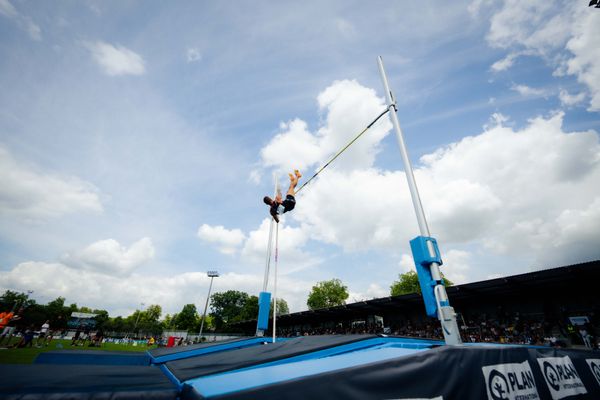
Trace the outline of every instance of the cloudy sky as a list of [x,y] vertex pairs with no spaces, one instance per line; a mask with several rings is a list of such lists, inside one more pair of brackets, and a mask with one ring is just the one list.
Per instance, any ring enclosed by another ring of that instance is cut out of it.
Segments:
[[[112,315],[127,315],[142,304],[161,304],[165,312],[177,312],[187,302],[202,307],[208,287],[207,270],[219,270],[214,291],[241,290],[257,295],[262,287],[269,222],[262,196],[272,193],[275,177],[285,186],[289,169],[298,168],[308,177],[385,108],[376,56],[383,56],[431,232],[438,240],[444,261],[443,272],[457,284],[600,259],[600,10],[587,7],[588,0],[542,1],[506,1],[404,2],[373,1],[235,2],[52,1],[0,0],[0,290],[34,290],[33,297],[41,304],[62,295],[70,303],[108,309]],[[280,227],[279,291],[294,312],[304,310],[309,289],[318,281],[339,277],[349,288],[351,301],[386,296],[398,274],[413,269],[408,242],[419,233],[395,136],[387,116],[299,194],[296,210],[285,216]]]

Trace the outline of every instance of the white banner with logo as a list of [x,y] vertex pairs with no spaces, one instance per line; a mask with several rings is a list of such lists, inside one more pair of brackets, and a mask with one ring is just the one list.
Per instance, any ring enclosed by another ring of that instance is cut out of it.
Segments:
[[599,385],[600,387],[600,359],[586,359],[586,361],[591,370],[591,371]]
[[553,400],[557,400],[574,395],[588,393],[579,375],[568,355],[563,357],[550,357],[538,358],[537,360],[549,390],[552,396]]
[[531,366],[527,360],[521,363],[511,363],[491,365],[482,367],[488,399],[491,400],[535,400],[540,398],[537,389]]

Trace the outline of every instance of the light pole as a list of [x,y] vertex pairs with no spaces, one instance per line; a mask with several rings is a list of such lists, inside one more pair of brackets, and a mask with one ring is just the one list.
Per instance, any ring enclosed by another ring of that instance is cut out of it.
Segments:
[[134,327],[134,335],[135,333],[140,317],[142,310],[143,312],[143,308],[145,304],[146,303],[140,303],[141,307],[140,312],[139,312],[137,317],[136,320]]
[[207,297],[202,318],[201,323],[198,340],[201,342],[202,332],[208,305],[214,277],[219,277],[219,273],[216,271],[207,271],[207,274],[211,279],[210,283]]

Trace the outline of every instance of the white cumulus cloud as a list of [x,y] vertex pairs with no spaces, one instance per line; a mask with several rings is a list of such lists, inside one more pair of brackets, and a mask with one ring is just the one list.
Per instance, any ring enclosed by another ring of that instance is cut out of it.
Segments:
[[563,89],[561,89],[559,93],[559,98],[561,102],[564,106],[573,106],[579,104],[585,100],[585,96],[586,96],[584,92],[581,92],[577,94],[572,95],[567,91]]
[[573,55],[567,62],[568,67],[567,72],[577,76],[578,81],[586,85],[591,92],[590,111],[600,111],[600,47],[598,44],[598,37],[600,37],[600,13],[594,12],[581,17],[577,24],[574,24],[574,32],[566,47]]
[[515,53],[511,53],[504,58],[496,62],[490,67],[493,71],[497,72],[504,71],[508,69],[513,66],[515,61],[518,56],[519,55]]
[[491,68],[495,70],[501,70],[509,67],[514,59],[511,55],[521,52],[525,52],[530,55],[541,55],[555,70],[555,75],[560,76],[566,74],[574,75],[586,87],[590,94],[589,111],[600,111],[600,47],[597,39],[600,34],[600,14],[578,2],[564,2],[556,0],[541,0],[531,1],[505,0],[493,14],[490,21],[490,27],[486,38],[492,47],[507,49],[509,53],[504,59],[497,62]]
[[350,291],[349,296],[346,302],[349,303],[371,300],[371,299],[378,298],[386,297],[390,296],[390,287],[382,287],[375,283],[371,283],[364,292],[358,292]]
[[112,76],[127,75],[141,75],[145,73],[145,64],[143,58],[138,54],[131,50],[119,45],[115,46],[111,44],[100,41],[85,44],[91,52],[95,61],[100,65],[105,74]]
[[511,86],[511,90],[515,91],[522,95],[522,96],[529,97],[542,97],[547,95],[547,92],[543,89],[528,87],[530,86],[519,84],[514,84]]
[[137,268],[153,258],[155,253],[154,247],[150,238],[145,237],[132,244],[129,248],[123,246],[113,239],[100,240],[88,246],[82,250],[63,255],[62,262],[66,265],[75,268],[80,268],[89,270],[101,274],[124,276],[128,275]]
[[202,59],[202,56],[200,52],[197,48],[188,48],[186,53],[187,61],[190,62],[194,62],[198,61]]
[[491,18],[489,31],[486,38],[494,47],[508,48],[517,45],[543,53],[565,44],[569,37],[570,27],[573,21],[572,11],[573,7],[557,1],[543,1],[539,0],[524,2],[517,0],[504,0],[501,7]]
[[[286,225],[286,214],[280,220],[278,247],[279,260],[283,268],[278,272],[283,275],[286,275],[306,269],[317,265],[321,263],[322,259],[303,250],[310,237],[307,231],[303,229],[291,227]],[[261,223],[258,229],[249,233],[248,239],[245,243],[241,253],[242,260],[248,264],[261,266],[266,263],[270,224],[270,219],[264,219]],[[273,241],[273,248],[275,248],[275,230],[276,226],[274,224]],[[274,262],[274,250],[273,250],[271,263]]]
[[[60,296],[70,303],[108,310],[111,316],[130,315],[143,301],[146,305],[159,304],[163,309],[163,314],[179,312],[184,305],[194,303],[199,311],[205,301],[210,281],[205,272],[190,272],[177,274],[161,275],[134,272],[129,276],[108,275],[99,271],[72,267],[63,263],[34,262],[29,261],[21,263],[6,271],[0,271],[0,290],[10,289],[20,291],[33,290],[36,298],[42,303],[52,300]],[[243,274],[228,272],[215,279],[212,287],[213,293],[234,290],[243,291],[257,296],[262,284],[262,276],[258,274]],[[306,308],[306,298],[313,282],[280,276],[278,283],[278,297],[285,298],[293,312]]]
[[219,251],[224,254],[235,254],[241,245],[242,245],[246,238],[243,232],[239,229],[229,230],[222,226],[211,226],[204,223],[198,230],[197,235],[201,240],[216,245]]
[[[548,116],[533,118],[524,128],[516,130],[503,125],[507,117],[495,115],[493,124],[477,135],[468,137],[422,157],[415,174],[433,234],[450,250],[459,244],[473,244],[481,250],[523,257],[524,263],[543,266],[551,249],[556,264],[584,261],[600,255],[600,243],[590,247],[590,251],[584,253],[572,250],[564,241],[556,242],[555,238],[563,236],[563,215],[569,209],[570,215],[595,217],[590,204],[600,195],[600,148],[597,132],[567,132],[562,129],[563,113]],[[298,205],[290,216],[310,238],[343,247],[346,251],[391,250],[405,247],[418,231],[404,172],[380,170],[370,167],[368,150],[363,156],[362,168],[329,169],[318,177],[309,188],[298,195]],[[449,250],[448,277],[458,282],[470,281],[469,254]],[[599,225],[593,234],[586,230],[593,242],[598,242],[600,231]],[[327,136],[321,135],[319,142],[326,142]],[[326,120],[332,120],[334,116],[328,115]],[[265,236],[259,243],[267,243]],[[344,98],[345,103],[353,100]]]
[[62,176],[39,171],[33,166],[19,163],[6,148],[0,146],[0,215],[16,217],[25,220],[34,220],[61,216],[68,213],[83,211],[101,212],[103,208],[99,197],[98,190],[91,184],[71,176]]
[[0,15],[4,15],[6,17],[14,20],[20,28],[29,34],[32,39],[37,41],[41,40],[41,28],[28,16],[22,14],[11,4],[9,0],[0,0]]
[[[324,163],[351,140],[386,107],[382,98],[377,97],[374,90],[365,87],[354,81],[345,80],[335,82],[317,96],[320,112],[325,113],[324,124],[315,133],[311,132],[304,121],[297,119],[281,124],[279,133],[261,150],[261,157],[264,166],[288,171],[294,168],[304,170],[310,167],[317,167]],[[359,169],[371,166],[379,150],[378,146],[381,140],[389,133],[391,126],[389,120],[383,119],[371,128],[368,135],[363,136],[344,153],[344,157],[335,161],[334,167]]]

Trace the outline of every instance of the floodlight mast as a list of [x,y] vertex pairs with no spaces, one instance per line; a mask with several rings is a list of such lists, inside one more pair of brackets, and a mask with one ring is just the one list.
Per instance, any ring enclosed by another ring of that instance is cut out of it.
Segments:
[[207,310],[208,305],[213,282],[214,277],[219,277],[219,275],[218,271],[207,271],[207,276],[211,278],[207,297],[202,317],[200,329],[198,339],[199,342],[201,342],[202,338],[203,327]]
[[[457,345],[462,343],[454,309],[450,306],[439,268],[441,260],[435,239],[431,238],[412,168],[398,119],[395,99],[389,87],[381,55],[378,59],[379,69],[385,91],[386,101],[389,108],[393,108],[393,112],[389,113],[394,127],[404,165],[404,169],[417,219],[421,235],[419,239],[426,247],[427,255],[417,261],[412,241],[413,255],[416,264],[419,262],[430,274],[432,282],[434,286],[433,293],[435,297],[435,302],[434,306],[437,310],[437,316],[440,321],[446,344]],[[423,285],[420,275],[420,284]],[[425,288],[421,291],[425,294]]]

